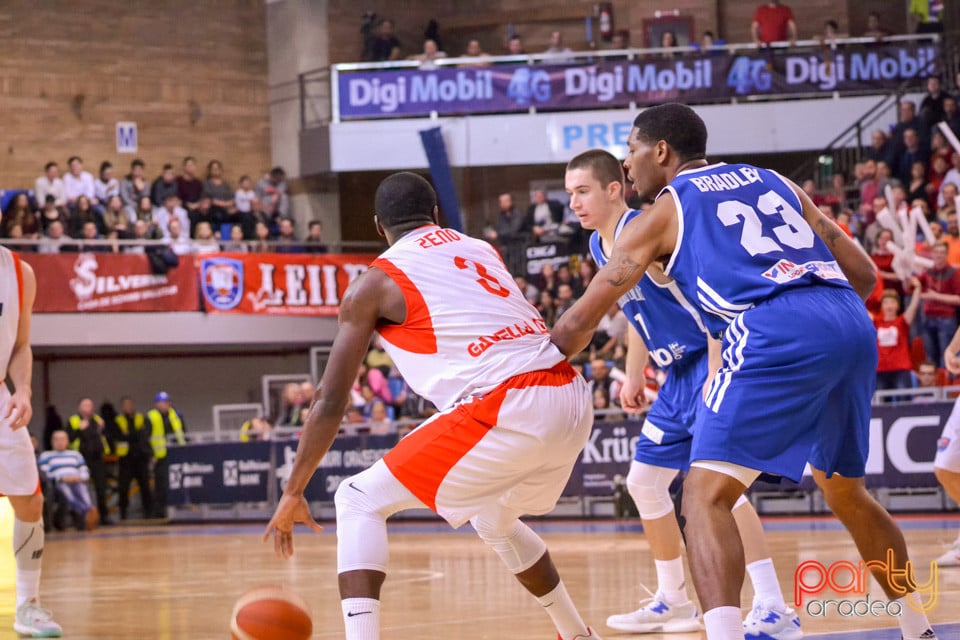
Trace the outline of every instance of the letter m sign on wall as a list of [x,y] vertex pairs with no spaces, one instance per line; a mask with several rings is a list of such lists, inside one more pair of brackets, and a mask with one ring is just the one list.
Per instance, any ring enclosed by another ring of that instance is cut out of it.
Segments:
[[137,124],[134,122],[116,122],[116,143],[117,153],[126,154],[132,154],[137,153],[138,147],[138,137]]

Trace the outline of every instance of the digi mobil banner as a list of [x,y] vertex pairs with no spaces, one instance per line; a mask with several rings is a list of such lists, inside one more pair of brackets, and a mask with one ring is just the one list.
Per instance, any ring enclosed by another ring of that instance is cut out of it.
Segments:
[[164,274],[154,274],[145,255],[88,253],[33,254],[22,253],[21,257],[34,268],[39,291],[33,309],[37,313],[198,311],[197,272],[192,259],[181,259],[179,265]]
[[505,64],[481,68],[442,67],[432,71],[412,69],[340,73],[338,79],[340,116],[344,119],[446,115],[470,113],[521,112],[531,109],[571,110],[653,104],[676,100],[690,103],[720,101],[744,96],[879,91],[897,88],[903,81],[928,76],[940,53],[938,44],[888,43],[868,46],[852,45],[806,50],[780,49],[739,54],[693,55],[667,59],[658,57],[634,60],[602,60],[593,64],[541,65]]
[[335,316],[343,294],[350,283],[366,269],[377,256],[360,254],[347,255],[283,254],[211,254],[198,259],[200,284],[206,311],[213,313],[232,313],[286,315]]

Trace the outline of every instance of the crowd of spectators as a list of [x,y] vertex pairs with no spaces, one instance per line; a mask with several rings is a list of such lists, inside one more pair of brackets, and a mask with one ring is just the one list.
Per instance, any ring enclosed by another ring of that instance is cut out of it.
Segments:
[[[490,64],[490,54],[478,39],[470,38],[462,51],[450,55],[441,47],[438,25],[432,19],[425,32],[421,44],[405,56],[404,49],[396,34],[396,26],[393,20],[366,13],[361,29],[363,46],[361,56],[364,61],[385,62],[406,59],[420,62],[423,69],[435,69],[437,60],[452,56],[476,59],[460,66],[479,66]],[[778,0],[768,0],[758,6],[752,16],[750,28],[752,42],[759,48],[775,42],[797,43],[799,31],[792,9]],[[894,34],[893,30],[883,27],[879,13],[871,12],[867,15],[866,26],[861,34],[840,34],[837,20],[829,19],[815,28],[809,28],[811,38],[826,43],[845,35],[880,39]],[[725,43],[708,30],[703,32],[699,39],[690,38],[690,42],[681,44],[675,32],[665,29],[650,46],[661,48],[678,48],[684,46],[701,53],[716,51]],[[574,60],[574,51],[564,43],[563,33],[558,30],[550,31],[549,46],[538,52],[551,63],[564,63]],[[515,56],[528,54],[521,36],[510,27],[507,41],[498,43],[494,55]],[[619,29],[603,35],[606,48],[616,51],[631,49],[629,29]],[[939,22],[936,16],[911,14],[911,31],[926,32],[938,30]],[[681,55],[681,50],[659,53],[667,59]],[[588,26],[588,39],[593,37],[593,30]],[[594,48],[596,43],[588,42],[587,47]]]
[[198,176],[197,161],[192,157],[184,158],[178,174],[172,164],[166,164],[152,182],[146,176],[146,164],[140,159],[132,160],[128,173],[121,178],[115,177],[113,165],[108,160],[101,163],[97,179],[85,170],[82,159],[74,155],[67,160],[68,171],[61,176],[59,165],[53,161],[47,163],[31,190],[18,191],[6,204],[0,226],[0,238],[32,242],[18,243],[19,250],[55,253],[80,250],[106,252],[144,252],[143,244],[111,243],[85,243],[96,240],[163,240],[177,255],[225,250],[241,252],[326,253],[321,223],[316,220],[309,222],[306,235],[298,236],[291,213],[285,172],[282,167],[274,167],[256,182],[249,176],[241,176],[235,189],[224,177],[224,168],[220,160],[209,160],[204,177]]

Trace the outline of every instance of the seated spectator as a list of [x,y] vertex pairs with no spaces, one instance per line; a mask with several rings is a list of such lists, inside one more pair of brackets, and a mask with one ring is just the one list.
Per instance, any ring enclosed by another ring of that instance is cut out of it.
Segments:
[[[661,33],[659,47],[665,49],[679,47],[675,32],[670,30],[666,30]],[[671,59],[678,56],[678,52],[668,51],[661,52],[661,57],[667,59]]]
[[956,97],[946,94],[943,105],[944,113],[943,121],[946,122],[955,135],[960,135],[960,111]]
[[113,165],[108,161],[103,161],[100,166],[99,176],[95,181],[94,185],[95,189],[94,191],[96,200],[105,207],[110,197],[120,194],[120,186],[119,182],[113,175]]
[[906,199],[911,203],[918,199],[922,200],[926,203],[928,195],[927,169],[925,163],[921,161],[914,161],[910,168],[910,180],[906,183]]
[[168,195],[162,208],[156,209],[153,213],[153,218],[163,238],[169,238],[169,222],[173,219],[178,219],[181,229],[190,229],[191,222],[187,212],[180,204],[179,196],[174,195]]
[[533,201],[527,211],[527,219],[532,221],[532,233],[537,240],[544,243],[557,242],[562,239],[559,232],[563,218],[564,210],[563,204],[556,200],[548,199],[546,191],[541,189],[535,191],[533,195]]
[[891,35],[891,31],[882,27],[879,14],[875,12],[869,12],[867,18],[867,25],[866,30],[862,35],[864,37],[880,39]]
[[929,153],[925,148],[921,141],[919,131],[913,128],[908,128],[903,131],[903,143],[901,152],[897,159],[896,168],[896,174],[899,180],[905,185],[909,184],[911,180],[911,169],[914,162],[920,162],[925,168],[929,157]]
[[63,180],[59,174],[59,169],[56,162],[51,161],[46,164],[44,170],[44,174],[36,179],[34,186],[34,196],[39,204],[46,202],[47,196],[53,196],[55,205],[59,208],[63,208],[67,206],[67,199]]
[[83,235],[83,229],[86,224],[92,222],[98,230],[100,223],[100,214],[93,209],[90,199],[81,194],[77,199],[73,210],[69,218],[69,222],[68,233],[71,237],[78,238]]
[[926,360],[918,366],[916,373],[919,387],[924,388],[931,388],[941,386],[938,382],[938,369],[935,363],[929,360]]
[[611,409],[610,397],[609,390],[602,388],[595,388],[593,391],[593,406],[596,411]]
[[[141,219],[137,219],[132,225],[131,240],[144,241],[153,240],[151,232],[151,228],[147,222]],[[146,254],[146,247],[142,244],[124,245],[121,249],[121,253],[132,254]]]
[[185,255],[189,255],[193,253],[193,245],[187,232],[179,217],[170,217],[167,223],[165,238],[171,250],[178,256]]
[[269,227],[263,221],[258,221],[255,226],[254,240],[250,244],[250,252],[255,253],[273,253],[273,246],[271,240]]
[[521,36],[515,35],[509,38],[507,48],[507,55],[523,55],[526,53],[523,46]]
[[889,155],[890,149],[889,139],[886,133],[881,129],[877,129],[871,132],[871,139],[870,146],[864,152],[864,158],[875,162],[886,161]]
[[559,292],[559,287],[563,285],[569,285],[573,292],[573,297],[578,298],[582,295],[584,288],[581,283],[579,277],[573,274],[568,264],[563,263],[558,266],[556,271],[557,285],[556,291]]
[[292,219],[284,217],[279,220],[279,234],[276,240],[275,252],[279,253],[302,253],[304,249],[303,245],[296,239],[294,223]]
[[423,44],[423,49],[422,53],[410,56],[410,59],[420,62],[420,69],[425,70],[432,70],[437,68],[436,61],[447,57],[447,54],[443,51],[439,50],[437,43],[431,39],[426,39]]
[[130,218],[129,214],[123,206],[122,198],[118,195],[112,195],[106,201],[106,207],[102,216],[102,223],[104,234],[108,237],[120,237],[126,234],[129,228],[130,222]]
[[251,202],[256,198],[256,193],[253,188],[253,184],[251,178],[247,175],[242,175],[239,180],[237,189],[234,194],[234,200],[237,211],[244,213],[251,213]]
[[877,331],[878,356],[876,390],[912,388],[913,384],[912,367],[909,344],[910,336],[910,328],[916,316],[921,297],[919,293],[920,282],[914,277],[910,283],[914,292],[905,311],[899,315],[901,298],[895,290],[884,290],[881,303],[881,315],[873,320]]
[[[151,229],[156,230],[155,215],[155,210],[152,204],[152,200],[145,196],[140,198],[136,207],[132,214],[133,219],[145,222]],[[177,199],[176,193],[168,193],[166,196],[172,198],[176,203]]]
[[396,427],[389,413],[388,407],[381,400],[377,400],[373,403],[368,420],[370,435],[387,435],[396,433]]
[[220,219],[224,219],[227,215],[235,212],[234,192],[229,183],[224,180],[222,163],[217,160],[212,160],[208,163],[207,172],[207,177],[203,184],[202,197],[208,197],[211,202],[211,206],[215,213]]
[[0,227],[0,237],[11,237],[10,228],[15,225],[20,227],[23,237],[27,239],[39,238],[40,223],[32,207],[27,193],[20,191],[10,202],[2,214],[2,227]]
[[190,223],[190,237],[196,237],[196,226],[202,222],[208,223],[212,229],[218,232],[224,221],[225,215],[222,211],[213,207],[212,199],[206,195],[202,195],[196,208],[188,212],[188,216]]
[[55,203],[55,197],[51,194],[47,194],[46,199],[38,215],[41,231],[45,232],[51,223],[58,220],[65,228],[68,218],[63,209],[57,207]]
[[45,254],[52,254],[60,252],[64,243],[70,239],[65,234],[63,223],[59,220],[53,220],[47,227],[45,235],[42,236],[37,246],[38,253]]
[[621,313],[618,305],[613,305],[608,311],[599,324],[590,345],[591,352],[594,359],[613,360],[618,352],[617,348],[625,343],[628,326],[628,321],[625,315]]
[[322,223],[318,220],[313,220],[308,223],[308,234],[305,240],[304,252],[315,254],[324,254],[328,252],[328,247],[324,242],[322,236]]
[[394,25],[393,20],[383,19],[378,26],[377,34],[371,45],[370,58],[371,61],[380,61],[399,60],[401,56],[401,46],[399,41],[394,34]]
[[196,160],[191,155],[183,159],[181,175],[177,177],[177,195],[183,207],[188,211],[193,211],[198,207],[198,203],[201,197],[203,188],[202,182],[196,176]]
[[271,226],[275,224],[279,217],[286,217],[290,215],[287,191],[286,175],[284,169],[278,166],[273,168],[270,172],[261,179],[256,188],[256,192],[263,212],[269,216]]
[[957,188],[960,188],[960,153],[955,152],[951,156],[951,167],[944,176],[937,199],[937,207],[942,208],[948,204],[952,204],[956,206],[955,202],[951,200],[949,202],[944,192],[948,185],[953,185]]
[[98,510],[92,503],[87,484],[90,478],[89,470],[82,455],[77,451],[68,449],[69,439],[66,431],[58,430],[52,434],[52,450],[41,453],[37,463],[44,476],[53,481],[57,496],[64,501],[74,518],[77,528],[81,530],[93,530],[99,522],[100,518]]
[[949,167],[948,160],[941,155],[937,155],[931,160],[931,164],[927,179],[927,201],[932,210],[938,210],[937,200],[947,172]]
[[[20,224],[14,223],[8,227],[7,233],[7,237],[11,240],[17,241],[22,240],[29,240],[29,238],[25,238],[22,226]],[[17,245],[16,250],[22,252],[31,252],[34,250],[33,245],[27,244],[22,245]]]
[[490,63],[488,59],[489,55],[481,47],[479,40],[475,39],[471,39],[468,44],[464,53],[463,56],[477,59],[470,62],[463,63],[458,66],[467,67],[475,67],[488,66]]
[[960,228],[958,228],[958,219],[956,211],[951,211],[947,216],[945,229],[944,233],[939,240],[948,247],[947,263],[952,266],[956,267],[960,267]]
[[539,303],[536,305],[544,320],[548,328],[552,328],[556,321],[557,317],[557,308],[555,300],[550,290],[546,289],[541,289],[539,296]]
[[221,242],[221,247],[223,252],[245,253],[249,251],[247,244],[244,241],[242,228],[239,225],[235,224],[230,226],[230,230],[229,239]]
[[525,277],[521,275],[517,275],[515,278],[515,282],[527,301],[536,306],[540,296],[540,292],[537,287],[527,281]]
[[[95,241],[103,240],[103,237],[99,231],[98,225],[92,221],[86,221],[83,225],[78,239],[84,241],[97,242],[89,244],[82,242],[79,245],[79,249],[84,252],[103,253],[109,253],[114,252],[114,248],[107,244],[103,244]],[[65,250],[66,246],[61,249]]]
[[707,30],[702,33],[700,43],[694,42],[690,45],[699,52],[703,56],[718,56],[723,55],[724,51],[723,45],[726,43],[722,40],[718,40],[712,31]]
[[893,242],[893,234],[891,230],[887,229],[881,229],[878,234],[874,248],[870,255],[872,260],[877,268],[878,277],[882,279],[884,288],[894,290],[902,294],[902,286],[899,277],[893,270],[892,264],[894,258],[894,254],[888,250],[888,243]]
[[573,61],[574,58],[572,50],[564,45],[563,37],[560,31],[553,31],[550,36],[550,46],[544,51],[544,55],[550,58],[543,61],[552,64],[561,64]]
[[220,244],[214,236],[210,223],[205,221],[197,224],[195,231],[193,246],[193,253],[198,255],[205,254],[216,253],[220,251]]
[[[152,196],[152,188],[145,176],[145,162],[138,158],[132,161],[130,167],[130,172],[124,178],[120,185],[119,192],[124,208],[130,212],[135,211],[141,198]],[[172,166],[170,173],[172,177]],[[175,191],[175,181],[173,185]],[[162,203],[161,199],[158,203]]]
[[63,178],[65,195],[67,200],[67,207],[76,208],[79,197],[86,197],[90,206],[95,209],[99,203],[95,194],[95,182],[93,177],[90,173],[83,170],[83,163],[81,157],[73,156],[68,159],[69,172]]
[[304,398],[299,384],[295,382],[288,382],[284,387],[281,398],[280,414],[276,421],[280,425],[301,425],[301,409],[309,405],[309,400]]
[[263,417],[253,417],[241,425],[241,430],[239,438],[240,442],[251,442],[266,441],[270,440],[273,427],[267,419]]
[[[162,173],[154,181],[150,189],[150,199],[154,206],[158,207],[162,207],[168,195],[178,195],[178,181],[172,164],[167,163],[163,165]],[[140,198],[138,198],[136,203],[140,203]]]
[[570,284],[561,284],[557,287],[556,304],[556,314],[555,319],[559,319],[562,315],[572,307],[575,301],[573,289]]
[[836,20],[830,19],[824,22],[822,33],[814,38],[819,41],[824,45],[833,45],[838,37],[839,26]]

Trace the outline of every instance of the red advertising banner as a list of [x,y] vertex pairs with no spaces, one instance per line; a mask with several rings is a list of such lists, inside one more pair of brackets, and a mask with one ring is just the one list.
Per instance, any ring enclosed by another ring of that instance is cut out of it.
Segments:
[[348,285],[367,268],[377,256],[369,254],[332,255],[302,254],[257,254],[226,253],[198,256],[200,284],[207,313],[236,313],[282,315],[335,316],[341,299]]
[[179,265],[163,275],[153,274],[146,255],[88,253],[38,254],[20,253],[21,258],[32,266],[36,275],[38,291],[33,311],[39,313],[199,311],[197,270],[192,257],[182,257]]

